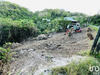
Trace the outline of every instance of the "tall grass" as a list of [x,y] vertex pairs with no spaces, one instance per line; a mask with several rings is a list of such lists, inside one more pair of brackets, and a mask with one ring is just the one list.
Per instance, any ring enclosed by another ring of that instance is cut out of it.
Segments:
[[90,27],[96,31],[98,31],[98,27],[92,26],[94,25],[89,25],[89,27]]
[[89,70],[90,66],[99,66],[100,68],[100,64],[99,61],[95,58],[91,57],[87,57],[83,60],[81,60],[78,62],[73,61],[73,62],[68,65],[67,65],[63,67],[61,67],[53,68],[52,71],[51,75],[57,75],[59,74],[62,75],[60,74],[65,75],[94,75],[92,74],[94,73]]

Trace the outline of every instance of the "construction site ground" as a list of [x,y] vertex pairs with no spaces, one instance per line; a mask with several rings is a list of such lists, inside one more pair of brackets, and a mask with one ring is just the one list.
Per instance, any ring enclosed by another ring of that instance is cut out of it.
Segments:
[[[16,53],[13,57],[11,65],[11,75],[17,75],[15,74],[22,75],[39,75],[40,73],[41,72],[45,70],[46,69],[58,66],[61,66],[67,64],[69,61],[70,63],[70,58],[76,55],[77,55],[78,52],[86,50],[90,50],[91,46],[92,46],[93,40],[89,40],[89,38],[87,36],[87,28],[82,28],[82,32],[80,33],[73,33],[71,37],[68,37],[68,35],[64,35],[64,32],[59,33],[55,33],[50,36],[52,37],[45,39],[47,40],[31,40],[31,39],[27,41],[21,43],[22,45],[16,48],[12,49],[12,51]],[[93,36],[95,37],[95,31],[92,31]],[[73,59],[77,60],[75,56]]]

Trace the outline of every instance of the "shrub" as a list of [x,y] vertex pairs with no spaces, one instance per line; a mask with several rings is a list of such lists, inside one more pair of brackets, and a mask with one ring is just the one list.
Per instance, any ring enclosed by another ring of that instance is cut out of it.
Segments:
[[8,56],[10,49],[5,49],[1,47],[0,48],[0,61],[1,59],[3,63],[7,63],[9,60]]
[[7,19],[1,18],[0,19],[0,44],[2,45],[6,42],[20,42],[25,39],[31,36],[37,36],[37,28],[35,27],[33,22],[31,21],[24,20],[18,21],[14,21],[10,19],[5,18]]
[[56,75],[61,74],[66,75],[67,73],[68,68],[66,67],[56,67],[58,68],[53,68],[52,71],[51,75]]
[[92,66],[99,66],[100,68],[100,64],[99,61],[95,58],[91,57],[87,57],[83,60],[81,60],[77,63],[78,62],[73,62],[66,66],[62,67],[53,68],[51,74],[52,75],[58,75],[59,73],[65,75],[93,75],[93,72],[90,72],[89,67]]
[[4,74],[2,75],[8,75],[8,71],[10,70],[10,61],[13,54],[13,52],[10,52],[10,47],[11,43],[7,43],[2,46],[5,48],[0,47],[0,75]]

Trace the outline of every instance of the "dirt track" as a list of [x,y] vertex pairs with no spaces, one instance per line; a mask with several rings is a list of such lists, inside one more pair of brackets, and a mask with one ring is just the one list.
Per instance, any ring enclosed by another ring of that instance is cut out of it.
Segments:
[[84,28],[82,32],[83,33],[75,33],[70,37],[69,38],[66,34],[65,36],[64,33],[58,33],[54,34],[51,38],[46,39],[48,40],[35,41],[31,41],[33,40],[25,42],[24,41],[23,45],[17,48],[16,48],[12,50],[16,51],[17,54],[14,56],[15,60],[16,61],[12,62],[12,66],[11,67],[13,70],[11,74],[12,75],[17,75],[15,74],[19,72],[19,75],[28,75],[29,72],[31,74],[29,75],[34,75],[34,72],[38,70],[40,68],[42,69],[43,66],[40,67],[40,65],[51,65],[52,61],[52,59],[57,58],[66,58],[71,57],[71,56],[76,54],[78,52],[82,50],[86,50],[90,49],[91,45],[88,43],[90,42],[89,38],[87,38],[86,32],[86,28]]

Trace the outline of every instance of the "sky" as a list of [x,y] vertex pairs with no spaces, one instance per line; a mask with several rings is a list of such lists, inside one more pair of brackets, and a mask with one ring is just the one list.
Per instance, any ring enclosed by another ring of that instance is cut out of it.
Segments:
[[19,5],[27,8],[31,11],[35,12],[36,11],[40,11],[47,8],[48,9],[54,9],[59,8],[57,9],[62,9],[72,12],[77,12],[84,13],[88,15],[93,15],[99,13],[100,13],[100,0],[6,0],[4,1],[8,1]]

